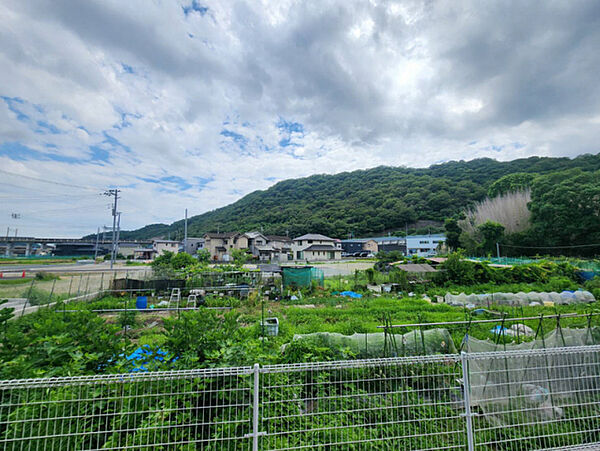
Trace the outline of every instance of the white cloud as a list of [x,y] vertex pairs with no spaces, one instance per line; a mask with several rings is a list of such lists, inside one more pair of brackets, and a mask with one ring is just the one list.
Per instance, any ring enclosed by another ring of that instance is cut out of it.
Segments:
[[[116,185],[123,187],[123,228],[135,228],[151,222],[169,222],[180,218],[187,207],[193,215],[225,205],[254,190],[266,188],[277,180],[319,173],[332,173],[381,165],[425,166],[434,162],[488,156],[504,160],[532,155],[573,155],[597,151],[600,110],[600,95],[595,78],[600,59],[599,6],[591,0],[564,9],[558,4],[533,4],[418,2],[231,2],[207,1],[205,10],[184,14],[183,7],[192,3],[129,1],[10,0],[0,5],[0,95],[16,101],[0,100],[0,165],[4,170],[40,178],[103,189]],[[0,216],[27,234],[81,235],[110,220],[105,199],[84,189],[78,198],[68,188],[16,177],[3,188]],[[25,214],[18,225],[10,221],[11,211],[46,212]],[[281,129],[281,121],[302,124],[302,128]]]

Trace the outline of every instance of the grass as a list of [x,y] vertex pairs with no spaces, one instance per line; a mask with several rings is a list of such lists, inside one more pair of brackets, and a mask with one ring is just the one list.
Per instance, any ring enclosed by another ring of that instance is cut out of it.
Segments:
[[0,279],[0,285],[18,285],[25,284],[31,282],[32,278],[19,278],[17,279]]

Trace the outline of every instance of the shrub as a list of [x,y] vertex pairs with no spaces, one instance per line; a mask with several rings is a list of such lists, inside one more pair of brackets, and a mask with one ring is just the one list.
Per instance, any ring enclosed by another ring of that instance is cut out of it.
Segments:
[[36,281],[42,281],[59,280],[59,276],[56,275],[51,273],[40,272],[36,272],[35,277]]
[[136,323],[137,313],[135,310],[126,310],[124,311],[119,313],[117,320],[117,323],[123,328],[127,327],[127,326],[131,327],[135,326]]

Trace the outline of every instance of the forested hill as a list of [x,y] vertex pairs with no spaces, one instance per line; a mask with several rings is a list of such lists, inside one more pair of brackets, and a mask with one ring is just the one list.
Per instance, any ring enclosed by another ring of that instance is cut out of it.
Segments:
[[[264,191],[256,191],[227,206],[190,218],[188,222],[188,236],[200,236],[207,231],[237,231],[262,230],[266,233],[295,236],[309,232],[320,233],[336,237],[346,237],[351,231],[356,237],[384,231],[404,230],[405,224],[421,220],[442,220],[453,215],[472,203],[485,197],[488,186],[503,175],[520,172],[543,174],[573,168],[589,171],[600,169],[600,155],[586,154],[573,159],[565,158],[534,157],[503,162],[487,158],[468,161],[451,162],[420,169],[400,167],[382,167],[330,175],[316,175],[304,178],[285,180]],[[145,239],[161,236],[181,239],[183,233],[183,220],[170,225],[155,224],[133,231],[121,231],[121,239]]]

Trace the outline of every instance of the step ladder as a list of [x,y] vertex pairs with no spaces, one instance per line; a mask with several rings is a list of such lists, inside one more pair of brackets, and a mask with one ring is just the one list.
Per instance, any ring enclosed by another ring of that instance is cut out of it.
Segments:
[[178,306],[181,299],[181,293],[180,288],[173,288],[171,292],[170,298],[169,301],[169,308],[173,306],[173,302],[176,306]]

